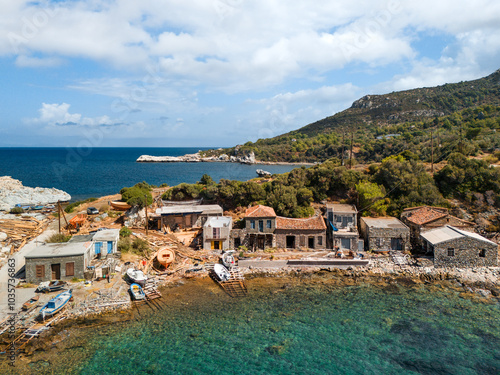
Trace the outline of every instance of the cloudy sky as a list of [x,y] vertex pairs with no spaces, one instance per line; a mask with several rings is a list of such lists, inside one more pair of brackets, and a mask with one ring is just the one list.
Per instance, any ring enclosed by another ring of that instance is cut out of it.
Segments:
[[46,1],[0,0],[0,31],[1,87],[0,146],[76,146],[89,143],[95,146],[229,146],[290,131],[345,109],[360,96],[473,79],[488,75],[500,67],[500,2],[496,0],[421,0],[417,1],[329,0],[300,1],[270,0],[70,0]]

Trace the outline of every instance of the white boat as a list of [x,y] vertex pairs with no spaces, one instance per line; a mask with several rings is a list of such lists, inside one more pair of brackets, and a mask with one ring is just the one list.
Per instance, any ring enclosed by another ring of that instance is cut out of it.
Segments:
[[44,305],[40,311],[40,315],[44,321],[46,317],[50,317],[54,315],[62,309],[72,297],[72,290],[70,289],[59,294]]
[[269,172],[261,169],[257,169],[256,172],[258,176],[263,177],[271,177],[272,175],[273,174]]
[[220,281],[228,281],[231,277],[230,273],[224,265],[220,264],[215,264],[214,267],[214,271]]
[[236,265],[234,256],[235,250],[229,250],[222,255],[222,262],[225,267],[229,269],[230,269]]
[[145,283],[147,279],[146,275],[144,275],[143,271],[139,270],[136,270],[132,268],[130,268],[125,272],[127,273],[127,277],[129,278],[131,282],[136,283],[142,286],[144,286]]

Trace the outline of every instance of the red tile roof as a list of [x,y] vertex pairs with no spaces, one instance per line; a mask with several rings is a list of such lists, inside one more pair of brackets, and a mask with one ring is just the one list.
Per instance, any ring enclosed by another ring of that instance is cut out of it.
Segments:
[[245,217],[276,217],[276,214],[273,208],[271,207],[266,206],[262,205],[258,205],[250,207],[245,211]]
[[439,210],[434,209],[431,207],[425,206],[415,210],[408,214],[407,220],[418,225],[422,225],[447,216],[447,213]]
[[276,219],[276,229],[297,230],[322,230],[326,229],[325,222],[321,216],[316,216],[309,218],[302,218],[304,219],[296,218],[287,218],[278,216]]

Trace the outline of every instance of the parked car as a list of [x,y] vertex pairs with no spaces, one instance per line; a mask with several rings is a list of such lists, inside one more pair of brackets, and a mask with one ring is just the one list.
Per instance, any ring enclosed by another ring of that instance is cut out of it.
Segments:
[[89,207],[87,210],[87,214],[90,215],[95,215],[99,214],[99,210],[97,208],[93,207]]

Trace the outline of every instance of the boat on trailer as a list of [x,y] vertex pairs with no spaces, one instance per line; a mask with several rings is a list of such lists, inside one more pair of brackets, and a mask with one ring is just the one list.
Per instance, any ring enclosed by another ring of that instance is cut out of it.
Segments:
[[228,281],[231,277],[231,275],[228,270],[224,265],[220,264],[215,264],[214,267],[214,271],[216,275],[220,281]]
[[51,317],[53,316],[63,309],[72,297],[72,290],[70,289],[59,294],[44,305],[40,310],[40,314],[43,320],[47,317]]
[[140,285],[136,283],[132,283],[130,286],[130,291],[132,298],[132,299],[137,301],[140,300],[144,300],[146,297],[144,291]]

